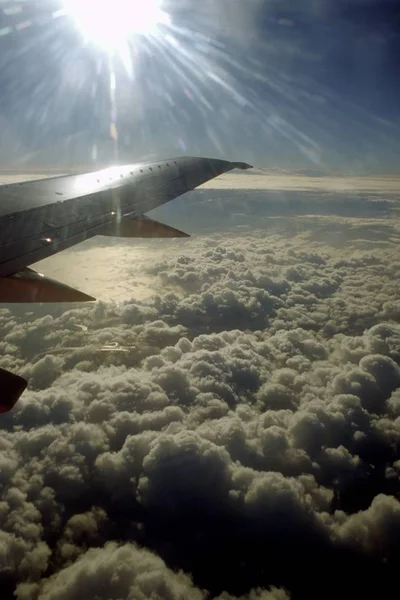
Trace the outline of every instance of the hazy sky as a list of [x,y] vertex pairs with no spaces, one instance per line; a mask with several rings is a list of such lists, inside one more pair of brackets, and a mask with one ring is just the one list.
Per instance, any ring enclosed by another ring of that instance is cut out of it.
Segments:
[[[87,165],[92,161],[133,160],[160,155],[202,154],[247,160],[262,166],[303,167],[317,164],[332,171],[383,172],[398,170],[400,111],[397,99],[399,92],[399,33],[400,9],[397,2],[381,0],[308,0],[302,3],[287,0],[217,1],[170,0],[163,7],[170,17],[169,26],[160,26],[152,37],[131,37],[129,53],[111,60],[104,49],[83,43],[82,36],[69,16],[56,16],[62,2],[11,3],[4,1],[0,22],[0,116],[2,127],[1,160],[13,164]],[[118,145],[110,139],[110,122],[115,122],[118,133]]]

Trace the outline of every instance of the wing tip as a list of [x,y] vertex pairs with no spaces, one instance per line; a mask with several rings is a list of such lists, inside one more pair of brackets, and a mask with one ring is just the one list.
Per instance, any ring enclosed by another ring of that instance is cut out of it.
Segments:
[[243,170],[254,168],[253,165],[243,162],[232,162],[233,168]]
[[82,296],[81,298],[76,301],[78,302],[95,302],[96,300],[96,298],[86,294],[82,293],[81,292]]

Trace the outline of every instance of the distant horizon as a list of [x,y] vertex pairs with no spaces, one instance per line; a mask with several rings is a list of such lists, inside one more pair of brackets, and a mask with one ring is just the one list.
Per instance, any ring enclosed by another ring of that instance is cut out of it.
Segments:
[[[258,171],[262,171],[266,175],[297,176],[315,178],[324,177],[351,178],[360,177],[368,179],[372,179],[376,177],[383,178],[400,178],[400,171],[384,171],[376,170],[368,173],[354,170],[342,171],[315,166],[300,166],[291,168],[286,166],[268,165],[262,166],[255,163],[251,170],[245,171],[237,171],[245,177],[253,175]],[[49,174],[54,175],[72,174],[82,172],[89,172],[96,171],[119,165],[132,164],[137,164],[147,162],[157,162],[157,160],[136,160],[131,162],[127,161],[112,161],[95,164],[65,165],[66,166],[45,164],[16,166],[0,165],[0,174],[9,175],[17,174],[22,175],[38,174],[43,175]],[[175,158],[172,154],[164,158]],[[223,177],[227,177],[226,173]]]

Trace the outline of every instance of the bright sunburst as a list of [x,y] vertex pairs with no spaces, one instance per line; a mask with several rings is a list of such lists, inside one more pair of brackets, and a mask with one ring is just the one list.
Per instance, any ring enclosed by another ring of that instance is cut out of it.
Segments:
[[[141,140],[147,140],[152,134],[153,121],[144,119],[145,114],[157,114],[158,119],[180,151],[187,152],[188,140],[181,132],[192,119],[198,118],[202,120],[206,135],[220,154],[225,154],[224,138],[236,115],[255,101],[247,95],[247,88],[243,82],[248,79],[252,68],[234,34],[227,47],[221,39],[219,24],[224,15],[217,2],[205,6],[192,0],[181,0],[176,3],[166,0],[63,0],[63,8],[54,15],[72,21],[86,42],[95,47],[97,79],[108,78],[108,123],[109,139],[113,141],[113,162],[119,162],[121,142],[124,132],[121,125],[136,122]],[[98,106],[102,88],[92,81],[93,106]],[[215,107],[219,107],[220,117],[216,126],[210,127],[209,118],[215,111]],[[97,161],[97,145],[94,141],[91,153],[92,159]],[[135,99],[127,108],[129,97]],[[189,141],[193,147],[196,140]]]
[[96,43],[105,50],[110,52],[117,51],[126,44],[133,35],[154,35],[161,24],[169,24],[170,20],[169,16],[162,8],[162,0],[64,0],[66,12],[70,14],[86,39]]

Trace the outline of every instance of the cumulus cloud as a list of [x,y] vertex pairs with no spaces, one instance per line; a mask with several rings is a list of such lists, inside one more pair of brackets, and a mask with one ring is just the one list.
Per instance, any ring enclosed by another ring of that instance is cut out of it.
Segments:
[[[386,595],[394,585],[399,555],[400,476],[400,327],[398,323],[397,240],[394,222],[391,237],[382,239],[381,222],[328,215],[330,198],[323,207],[328,216],[270,219],[267,229],[241,229],[197,237],[182,244],[169,243],[159,252],[141,256],[140,273],[153,284],[148,296],[115,303],[101,301],[92,306],[7,308],[0,310],[1,366],[18,370],[29,379],[29,388],[11,413],[2,416],[0,443],[0,580],[6,592],[22,600],[61,598],[170,598],[259,600]],[[130,264],[136,249],[125,246],[122,252]]]

